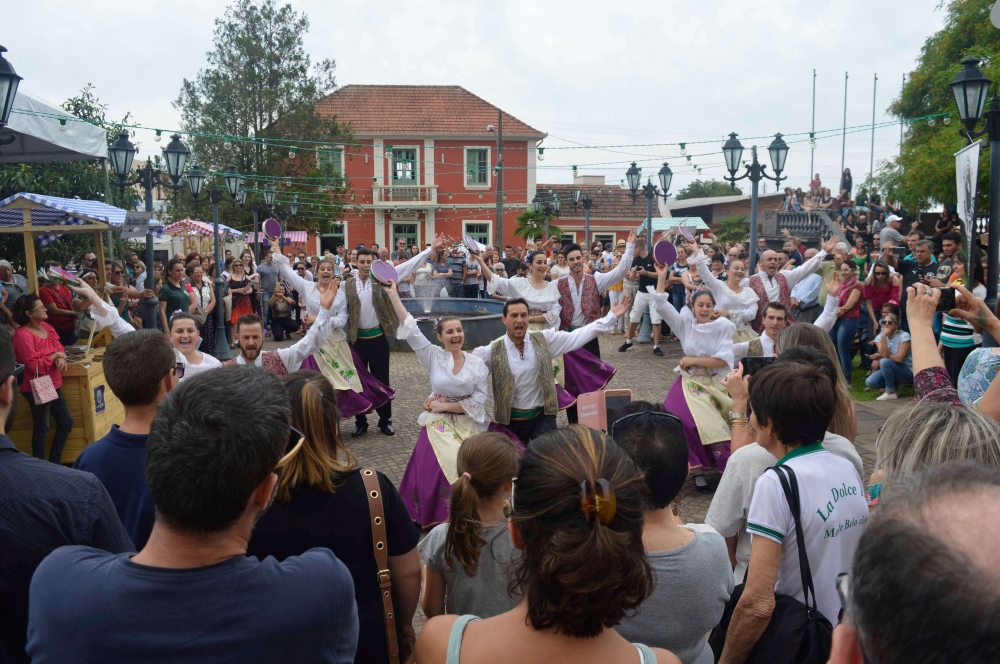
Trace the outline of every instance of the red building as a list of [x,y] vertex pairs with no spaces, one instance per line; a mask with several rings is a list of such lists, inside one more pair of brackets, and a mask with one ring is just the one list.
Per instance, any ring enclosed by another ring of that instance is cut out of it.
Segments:
[[[437,232],[457,237],[467,233],[483,243],[494,243],[496,236],[497,188],[497,140],[498,108],[459,86],[347,85],[317,103],[316,112],[351,126],[356,144],[323,152],[346,176],[354,199],[342,223],[333,223],[332,232],[320,236],[318,250],[333,249],[339,243],[391,246],[401,237],[410,245],[425,246]],[[537,145],[546,135],[503,112],[503,242],[513,242],[516,216],[529,208],[536,191]]]

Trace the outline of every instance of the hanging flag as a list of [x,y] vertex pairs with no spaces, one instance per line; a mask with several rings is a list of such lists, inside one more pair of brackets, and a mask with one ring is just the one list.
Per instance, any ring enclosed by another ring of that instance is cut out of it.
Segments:
[[978,140],[955,154],[956,162],[957,192],[957,213],[964,224],[968,238],[974,238],[974,232],[973,223],[975,216],[979,158],[981,145]]

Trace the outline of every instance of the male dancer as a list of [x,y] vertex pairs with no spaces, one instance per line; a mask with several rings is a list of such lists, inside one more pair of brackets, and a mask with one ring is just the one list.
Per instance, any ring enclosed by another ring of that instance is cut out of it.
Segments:
[[[636,234],[634,229],[629,236],[625,251],[617,267],[606,273],[586,274],[584,270],[585,261],[582,249],[576,244],[567,244],[563,252],[571,274],[558,280],[557,285],[560,295],[560,330],[573,331],[601,318],[601,295],[610,286],[622,280],[631,267],[635,244]],[[595,381],[588,381],[590,366],[576,362],[565,354],[564,361],[566,390],[576,398],[581,393],[603,388],[599,381],[607,381],[614,375],[613,370]],[[599,341],[595,336],[581,348],[597,358],[601,357]],[[576,404],[567,408],[568,423],[576,423],[578,419]]]
[[[734,356],[736,361],[748,356],[755,357],[777,357],[776,344],[780,334],[789,324],[790,311],[780,302],[768,302],[765,306],[762,318],[763,330],[759,338],[744,342],[734,344]],[[826,284],[829,296],[822,312],[813,324],[827,332],[832,328],[836,321],[836,312],[838,305],[837,295],[840,285],[840,279],[839,274],[835,272],[831,281]]]
[[507,334],[488,345],[476,348],[472,353],[484,360],[491,371],[494,405],[494,420],[508,427],[525,444],[539,435],[556,429],[556,417],[558,406],[551,357],[578,349],[601,333],[612,330],[614,320],[628,310],[628,297],[612,308],[608,315],[596,321],[570,332],[549,329],[528,333],[529,310],[527,302],[522,298],[510,298],[504,305],[502,319],[507,330]]
[[841,239],[835,235],[822,244],[822,250],[802,265],[789,271],[779,271],[777,253],[771,250],[764,251],[758,264],[759,272],[741,282],[740,286],[751,288],[758,296],[760,305],[756,317],[751,323],[752,329],[759,334],[764,334],[763,316],[767,302],[779,302],[786,308],[788,325],[795,322],[790,313],[791,309],[791,289],[801,280],[819,269],[826,254],[834,249]]
[[[386,334],[395,335],[399,323],[389,299],[380,286],[370,278],[371,266],[378,256],[371,250],[362,247],[357,250],[357,273],[344,283],[348,306],[348,339],[363,364],[373,376],[386,386],[390,386],[390,354]],[[409,260],[395,267],[399,280],[404,279],[425,263],[434,254],[445,247],[447,238],[440,234],[429,247]],[[379,416],[378,426],[382,433],[390,436],[395,434],[391,421],[391,400],[376,410]],[[357,437],[367,433],[368,425],[366,414],[358,414],[355,419],[357,424],[351,436]]]
[[334,328],[330,310],[338,292],[339,282],[334,280],[330,288],[320,296],[321,309],[317,319],[303,338],[290,347],[269,351],[261,352],[264,339],[262,322],[260,317],[254,314],[247,314],[239,318],[236,325],[236,335],[239,341],[240,355],[221,364],[225,365],[252,365],[264,368],[280,376],[298,370],[305,359],[317,351],[326,341]]

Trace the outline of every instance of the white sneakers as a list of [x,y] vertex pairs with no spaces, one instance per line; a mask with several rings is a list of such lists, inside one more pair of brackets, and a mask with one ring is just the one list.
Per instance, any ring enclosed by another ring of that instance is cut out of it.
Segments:
[[895,400],[899,398],[896,393],[887,391],[875,399],[878,401],[882,401]]

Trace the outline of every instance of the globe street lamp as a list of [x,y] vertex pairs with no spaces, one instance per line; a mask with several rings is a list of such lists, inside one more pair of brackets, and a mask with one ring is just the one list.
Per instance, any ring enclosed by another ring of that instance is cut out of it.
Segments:
[[[956,75],[950,85],[958,107],[959,117],[965,128],[958,131],[970,144],[984,135],[989,137],[990,146],[989,201],[989,214],[986,281],[986,303],[992,310],[996,309],[998,298],[997,276],[1000,265],[1000,102],[995,94],[987,109],[985,109],[988,92],[992,81],[985,76],[980,67],[981,61],[975,57],[962,60],[964,67]],[[968,225],[969,263],[968,274],[972,274],[971,268],[975,241],[974,223]],[[995,347],[997,342],[984,331],[984,346]],[[981,119],[985,119],[984,129],[978,131],[974,130]]]
[[[649,177],[646,184],[641,187],[647,201],[646,236],[647,246],[651,252],[653,235],[652,224],[652,203],[655,198],[662,197],[665,201],[669,195],[669,190],[672,180],[672,172],[665,161],[658,174],[660,188],[653,184]],[[641,179],[641,168],[637,166],[636,162],[633,162],[625,174],[631,194],[633,203],[635,202]]]
[[[158,186],[174,191],[181,190],[183,186],[180,181],[184,174],[184,168],[191,153],[181,140],[179,134],[172,134],[170,143],[164,148],[163,153],[170,182],[165,182],[162,177],[163,171],[154,168],[150,159],[137,171],[135,179],[128,179],[131,174],[133,161],[137,151],[131,142],[127,131],[122,131],[109,149],[109,160],[118,179],[118,183],[123,197],[126,188],[138,185],[144,190],[146,212],[153,213],[153,189]],[[146,276],[145,289],[152,292],[154,275],[153,240],[151,229],[147,229],[145,258],[146,262]],[[143,320],[146,329],[156,329],[157,301],[154,297],[144,301]]]
[[537,193],[532,201],[533,209],[535,213],[543,212],[545,216],[545,239],[548,240],[550,233],[550,217],[554,215],[558,219],[561,207],[561,200],[556,192],[550,200],[543,202]]
[[[212,206],[213,239],[216,265],[216,276],[213,281],[217,303],[222,303],[226,290],[226,282],[222,276],[224,261],[220,245],[219,220],[219,205],[223,196],[223,191],[214,184],[207,191],[208,199]],[[212,355],[221,361],[233,358],[225,331],[223,308],[217,304],[215,311],[215,347]],[[224,174],[225,189],[234,203],[240,199],[242,177],[235,165],[231,165]],[[195,165],[188,177],[191,192],[197,206],[205,183],[206,175]]]
[[768,179],[778,183],[788,178],[780,175],[785,166],[789,149],[780,133],[776,134],[768,149],[775,176],[765,174],[766,165],[760,164],[757,158],[757,146],[751,147],[752,163],[745,166],[746,172],[741,177],[736,177],[736,172],[739,168],[744,148],[738,139],[736,133],[732,133],[722,149],[730,176],[723,178],[730,182],[735,191],[735,181],[749,178],[752,184],[751,197],[749,252],[751,257],[748,268],[748,275],[753,275],[756,270],[757,256],[756,258],[758,202],[758,184],[763,179]]
[[[6,47],[0,46],[0,131],[7,125],[19,84],[22,79],[15,71],[11,64],[3,57],[3,53],[7,51]],[[16,140],[15,134],[5,137],[0,137],[0,146],[12,143]]]

